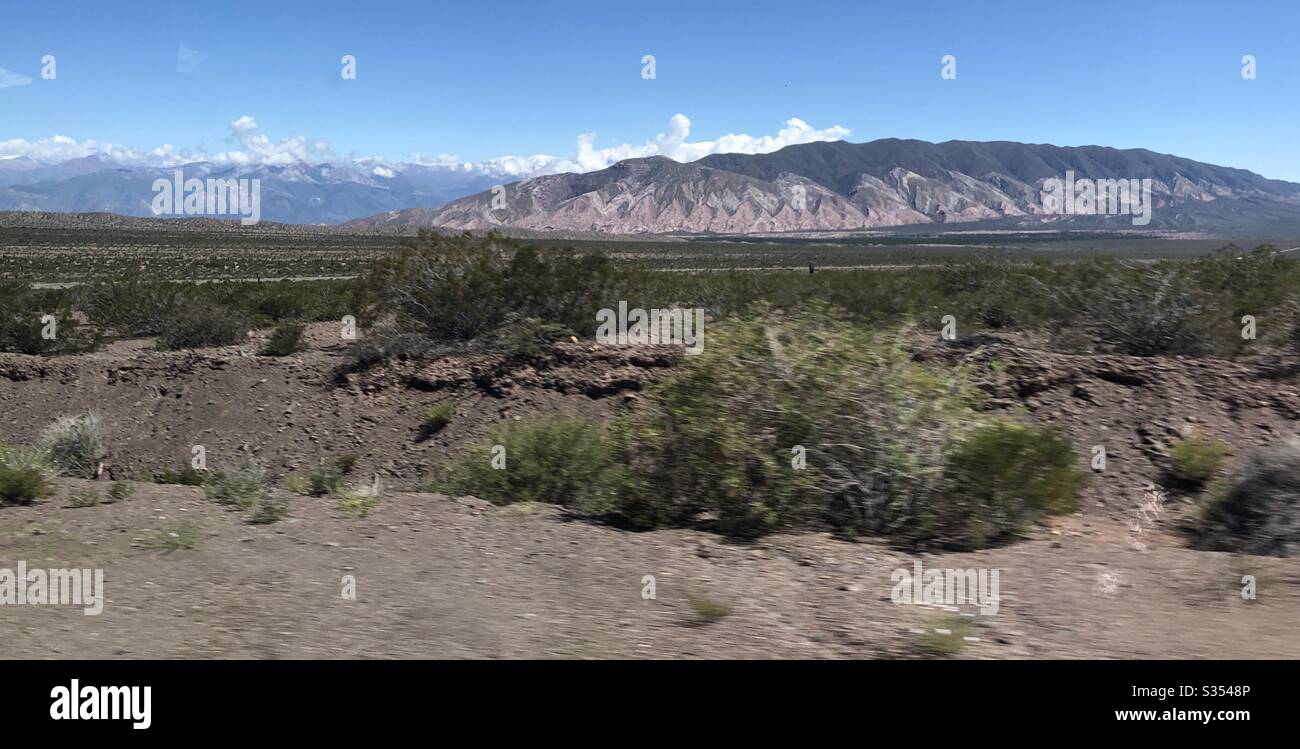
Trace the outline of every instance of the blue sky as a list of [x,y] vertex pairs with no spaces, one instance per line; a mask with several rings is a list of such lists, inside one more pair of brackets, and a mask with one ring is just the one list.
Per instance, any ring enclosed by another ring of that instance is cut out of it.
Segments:
[[[847,127],[854,142],[886,137],[1020,141],[1143,147],[1300,182],[1300,2],[1213,1],[1052,3],[988,2],[667,2],[340,2],[4,2],[0,27],[0,68],[34,79],[30,84],[0,88],[0,141],[36,141],[58,135],[149,150],[163,144],[209,152],[239,149],[229,123],[249,115],[272,143],[296,136],[327,142],[334,153],[409,160],[416,154],[451,154],[471,162],[509,155],[572,155],[578,134],[594,132],[597,149],[652,141],[678,112],[690,119],[689,141],[712,141],[726,134],[773,135],[794,117],[817,129]],[[180,43],[206,57],[188,74],[177,70]],[[357,57],[357,80],[341,80],[339,59],[347,53]],[[1258,58],[1258,79],[1242,80],[1240,59],[1247,53]],[[940,57],[957,56],[957,80],[940,79]],[[57,57],[57,80],[39,78],[44,54]],[[641,57],[656,56],[656,79],[643,81]]]

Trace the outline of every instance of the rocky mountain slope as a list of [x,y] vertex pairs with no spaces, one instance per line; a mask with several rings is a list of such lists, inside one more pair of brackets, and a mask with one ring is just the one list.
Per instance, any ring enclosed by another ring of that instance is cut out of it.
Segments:
[[822,142],[791,146],[766,155],[717,154],[684,165],[662,157],[631,159],[594,173],[546,175],[506,185],[451,202],[440,209],[411,209],[384,213],[350,224],[361,227],[402,225],[481,230],[506,227],[547,231],[593,231],[624,234],[673,232],[741,234],[815,230],[856,230],[907,225],[994,222],[1024,227],[1133,228],[1133,216],[1063,216],[1045,209],[1044,188],[1050,179],[1151,180],[1151,220],[1141,228],[1199,230],[1300,226],[1300,184],[1267,179],[1248,171],[1221,167],[1140,149],[1120,150],[1097,146],[1070,147],[1002,142],[951,141],[937,144],[914,140],[886,139],[868,143]]

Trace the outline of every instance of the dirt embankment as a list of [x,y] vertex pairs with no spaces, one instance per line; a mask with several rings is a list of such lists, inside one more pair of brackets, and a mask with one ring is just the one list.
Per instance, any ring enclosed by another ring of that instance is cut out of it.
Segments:
[[[59,495],[31,506],[0,509],[0,566],[102,567],[107,599],[99,617],[69,606],[0,606],[0,625],[9,657],[592,657],[907,657],[946,654],[982,658],[1071,657],[1300,657],[1294,622],[1300,613],[1300,569],[1294,560],[1193,551],[1177,529],[1192,500],[1174,489],[1155,513],[1139,511],[1148,482],[1163,482],[1169,440],[1197,429],[1226,440],[1237,462],[1252,448],[1296,433],[1300,400],[1295,363],[1067,356],[1006,336],[965,347],[920,344],[917,355],[951,363],[965,357],[992,396],[991,404],[1064,429],[1084,462],[1096,444],[1106,448],[1107,468],[1093,475],[1078,512],[1034,529],[1021,542],[980,552],[914,555],[875,541],[847,542],[818,533],[782,533],[745,545],[693,530],[629,533],[581,520],[549,506],[495,507],[476,499],[393,492],[366,518],[348,517],[329,498],[293,498],[288,519],[261,527],[204,499],[200,489],[139,483],[129,500],[74,509],[67,498],[92,483],[62,479]],[[639,353],[574,344],[541,361],[508,363],[488,357],[400,364],[334,381],[340,346],[318,329],[309,352],[285,360],[249,356],[257,345],[189,354],[160,354],[131,343],[75,359],[0,356],[1,442],[29,442],[56,415],[94,410],[111,428],[111,471],[125,476],[185,465],[191,444],[204,444],[217,468],[244,447],[275,473],[291,472],[350,451],[363,456],[360,468],[413,484],[445,455],[472,445],[503,420],[558,413],[606,416],[674,361],[670,352]],[[1001,572],[997,614],[973,617],[963,637],[942,634],[955,611],[892,602],[893,573],[919,561],[927,568],[989,568]],[[451,425],[430,439],[419,434],[424,409],[444,399],[457,404]],[[196,548],[162,552],[151,543],[182,520],[199,529]],[[1257,599],[1240,596],[1245,574],[1256,578]],[[348,575],[355,581],[355,601],[340,595]],[[654,576],[655,597],[645,598],[646,576]]]
[[1300,434],[1300,358],[1235,361],[1187,357],[1153,358],[1112,355],[1080,355],[1048,351],[1023,336],[1005,335],[953,346],[928,343],[918,346],[918,357],[969,367],[990,397],[989,407],[1019,411],[1037,424],[1057,426],[1069,436],[1079,456],[1090,463],[1098,448],[1104,449],[1105,470],[1095,471],[1084,493],[1084,513],[1123,522],[1133,519],[1140,490],[1151,481],[1167,489],[1175,517],[1189,508],[1191,498],[1171,476],[1170,445],[1179,439],[1199,435],[1221,439],[1230,447],[1228,469],[1236,467],[1255,449]]
[[[480,441],[501,422],[557,413],[602,417],[629,395],[678,359],[671,349],[642,350],[601,347],[591,344],[562,344],[546,358],[467,357],[428,363],[402,362],[339,377],[336,370],[347,361],[333,325],[322,325],[310,331],[311,350],[286,358],[255,356],[264,336],[241,346],[189,352],[157,352],[144,341],[124,342],[92,355],[50,358],[0,354],[0,407],[7,420],[0,442],[30,443],[55,416],[91,411],[103,417],[111,435],[107,469],[112,477],[148,479],[160,471],[188,466],[193,445],[205,447],[209,469],[230,468],[249,455],[275,476],[303,470],[350,452],[361,456],[357,467],[366,474],[376,471],[396,485],[414,486],[448,455]],[[421,433],[427,407],[446,400],[456,403],[450,424],[434,436]]]

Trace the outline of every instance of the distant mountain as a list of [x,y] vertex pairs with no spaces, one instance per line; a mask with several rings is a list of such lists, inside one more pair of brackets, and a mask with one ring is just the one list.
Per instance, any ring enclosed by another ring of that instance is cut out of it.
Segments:
[[[565,173],[512,183],[496,193],[491,191],[452,202],[444,208],[395,211],[348,224],[356,226],[417,225],[464,229],[506,227],[544,231],[571,230],[618,233],[669,232],[674,231],[744,233],[759,231],[811,230],[869,226],[868,218],[847,199],[805,178],[789,174],[770,181],[690,163],[685,165],[660,156],[626,160],[606,169],[586,174]],[[802,187],[810,210],[796,210],[787,199],[795,186]]]
[[171,179],[178,168],[186,178],[261,179],[261,220],[290,224],[341,224],[364,231],[409,231],[419,227],[480,230],[499,229],[576,234],[750,234],[859,231],[903,226],[1086,229],[1133,229],[1131,216],[1062,215],[1045,210],[1044,195],[1051,180],[1151,179],[1151,222],[1135,228],[1210,232],[1249,229],[1300,229],[1300,184],[1266,179],[1249,171],[1222,167],[1140,149],[1120,150],[1098,146],[1066,147],[1008,142],[926,141],[887,139],[867,143],[813,142],[758,155],[714,154],[687,164],[660,157],[630,159],[595,172],[550,174],[512,183],[496,168],[357,161],[236,166],[204,161],[166,168],[122,163],[100,154],[50,164],[25,157],[0,159],[0,211],[113,214],[150,218],[154,180]]
[[412,164],[378,164],[374,163],[261,165],[239,167],[201,162],[166,168],[123,165],[96,155],[49,165],[23,157],[0,160],[0,211],[81,212],[105,212],[128,216],[152,216],[153,182],[160,178],[171,180],[178,168],[186,178],[244,178],[261,180],[261,219],[270,221],[305,224],[334,224],[384,211],[421,206],[440,206],[450,200],[488,188],[504,180],[499,176],[449,167]]
[[684,165],[662,157],[631,159],[597,172],[540,176],[455,200],[443,207],[392,210],[349,223],[358,227],[422,226],[477,230],[508,228],[563,232],[747,234],[823,230],[848,231],[907,225],[989,222],[1012,227],[1133,229],[1132,216],[1064,215],[1047,211],[1043,197],[1052,180],[1118,180],[1151,179],[1152,211],[1143,229],[1214,230],[1253,228],[1300,228],[1300,184],[1267,179],[1248,171],[1217,166],[1140,149],[1121,150],[1098,146],[1068,147],[1008,142],[926,141],[887,139],[867,143],[821,142],[790,146],[767,155],[717,154]]
[[120,166],[98,155],[94,155],[51,164],[38,161],[25,157],[0,159],[0,187],[58,181],[96,172],[116,169]]

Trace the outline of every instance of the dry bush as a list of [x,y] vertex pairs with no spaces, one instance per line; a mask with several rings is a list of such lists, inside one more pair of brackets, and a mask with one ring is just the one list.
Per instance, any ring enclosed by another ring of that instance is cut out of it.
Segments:
[[39,442],[52,461],[64,474],[81,478],[93,478],[97,475],[100,462],[106,454],[105,430],[101,418],[93,414],[60,417],[42,431]]
[[1291,556],[1300,553],[1300,440],[1292,439],[1271,446],[1253,454],[1242,468],[1225,483],[1210,493],[1204,505],[1198,533],[1200,546],[1208,549],[1266,555]]

